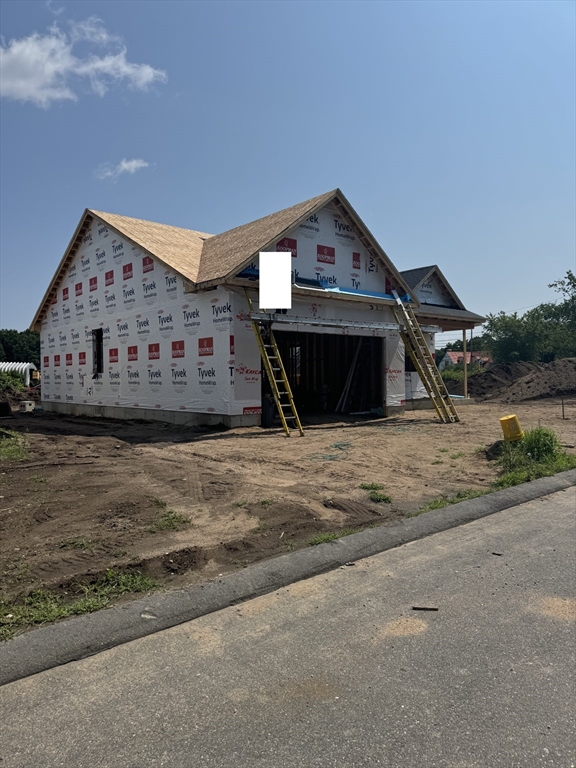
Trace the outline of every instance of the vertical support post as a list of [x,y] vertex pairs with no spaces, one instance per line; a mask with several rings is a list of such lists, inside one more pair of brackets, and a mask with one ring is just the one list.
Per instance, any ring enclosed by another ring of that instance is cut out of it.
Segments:
[[464,328],[462,337],[463,343],[463,353],[464,375],[464,398],[468,398],[468,377],[467,354],[467,348],[466,331]]

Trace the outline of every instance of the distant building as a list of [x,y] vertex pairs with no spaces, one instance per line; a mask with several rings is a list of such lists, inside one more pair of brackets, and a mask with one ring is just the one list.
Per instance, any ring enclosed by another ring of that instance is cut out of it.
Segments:
[[[461,351],[448,351],[438,366],[438,370],[441,372],[446,368],[452,367],[459,364],[463,364],[464,360],[464,353]],[[491,357],[482,352],[466,352],[466,361],[468,366],[472,365],[484,367],[487,367],[492,361]]]

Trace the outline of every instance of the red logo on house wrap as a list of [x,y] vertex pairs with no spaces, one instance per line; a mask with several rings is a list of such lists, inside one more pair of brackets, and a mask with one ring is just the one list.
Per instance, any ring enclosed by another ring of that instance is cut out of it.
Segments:
[[234,337],[232,334],[230,337],[230,355],[233,356],[235,355],[234,338]]
[[353,253],[352,255],[353,259],[353,263],[352,266],[354,270],[360,270],[361,268],[361,257],[360,253]]
[[259,407],[244,407],[243,410],[243,415],[256,415],[261,414],[263,408]]
[[106,286],[113,285],[114,283],[114,272],[115,271],[112,270],[105,272],[105,284]]
[[79,364],[81,365],[85,365],[86,363],[86,352],[79,352]]
[[335,248],[321,245],[317,245],[317,261],[322,263],[335,264]]
[[297,240],[292,238],[284,238],[276,244],[276,252],[290,252],[293,258],[297,257]]
[[144,256],[142,261],[143,273],[146,273],[154,270],[154,262],[152,258],[148,256]]
[[109,362],[112,363],[117,363],[119,360],[118,348],[110,348],[109,351]]
[[68,301],[69,299],[69,289],[70,288],[67,287],[63,288],[62,297],[63,301]]
[[185,355],[185,344],[183,340],[181,341],[172,341],[172,358],[183,358]]
[[127,350],[128,357],[128,361],[137,361],[138,359],[138,346],[136,345],[134,346],[129,346]]
[[209,356],[214,354],[213,345],[213,337],[208,337],[206,338],[200,338],[198,341],[198,348],[199,356]]
[[149,360],[156,359],[160,359],[160,344],[158,343],[148,344],[148,356]]
[[54,358],[54,365],[55,367],[59,367],[60,365],[60,355],[55,355]]
[[75,284],[75,295],[78,296],[82,295],[82,282]]
[[123,265],[123,280],[125,280],[129,279],[133,277],[133,270],[132,263],[128,263],[130,264]]
[[95,276],[96,277],[91,277],[89,280],[89,288],[90,292],[97,290],[97,277]]
[[71,366],[73,363],[73,354],[71,353],[67,353],[66,356],[66,366]]
[[44,367],[48,367],[49,365],[49,356],[44,356],[43,359],[43,365]]

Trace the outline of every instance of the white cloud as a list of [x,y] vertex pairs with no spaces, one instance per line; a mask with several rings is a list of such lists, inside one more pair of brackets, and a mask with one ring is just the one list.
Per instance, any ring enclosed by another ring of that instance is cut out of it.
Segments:
[[47,8],[53,15],[58,16],[62,13],[63,13],[65,9],[64,5],[59,7],[55,6],[53,0],[47,0],[45,4]]
[[102,165],[95,173],[96,177],[103,180],[110,179],[114,184],[120,176],[125,173],[132,174],[141,169],[149,166],[148,162],[142,159],[133,159],[129,160],[123,159],[115,167],[109,164]]
[[[44,36],[35,32],[27,37],[0,44],[0,95],[18,101],[31,102],[37,106],[47,108],[55,101],[78,100],[75,87],[78,81],[84,79],[96,94],[103,96],[112,84],[126,83],[129,87],[138,90],[145,90],[154,83],[167,81],[166,73],[147,64],[135,64],[127,60],[125,47],[120,45],[119,39],[108,32],[97,17],[91,17],[83,21],[70,23],[70,31],[68,35],[55,23]],[[105,50],[98,55],[94,53],[79,57],[73,53],[73,47],[79,43],[88,44]]]

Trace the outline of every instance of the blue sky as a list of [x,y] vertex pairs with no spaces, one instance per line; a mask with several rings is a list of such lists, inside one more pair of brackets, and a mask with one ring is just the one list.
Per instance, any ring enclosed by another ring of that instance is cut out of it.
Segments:
[[27,328],[85,207],[217,233],[339,186],[400,270],[437,263],[469,309],[481,313],[521,310],[556,297],[546,285],[575,267],[575,4],[571,2],[435,2],[361,2],[267,2],[221,1],[43,2],[2,0],[1,205],[1,285],[0,327]]

